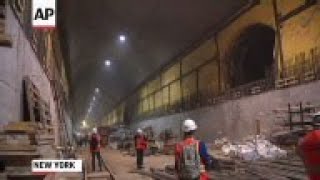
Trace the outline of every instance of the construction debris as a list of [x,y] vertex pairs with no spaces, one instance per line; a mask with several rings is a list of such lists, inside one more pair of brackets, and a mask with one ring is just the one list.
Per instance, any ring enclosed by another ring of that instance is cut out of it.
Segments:
[[220,144],[224,143],[221,148],[222,152],[227,156],[240,158],[241,159],[246,160],[269,159],[276,159],[283,158],[287,156],[287,152],[272,144],[272,143],[261,136],[257,136],[255,137],[251,137],[246,140],[242,142],[234,143],[232,143],[225,138],[219,141],[215,142]]

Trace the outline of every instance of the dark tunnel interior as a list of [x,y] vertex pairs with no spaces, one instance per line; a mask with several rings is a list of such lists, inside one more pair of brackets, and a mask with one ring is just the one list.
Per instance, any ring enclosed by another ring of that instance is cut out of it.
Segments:
[[236,42],[236,45],[232,54],[233,66],[233,71],[231,76],[232,78],[232,87],[242,85],[251,82],[266,78],[271,73],[273,65],[274,60],[273,53],[275,41],[275,34],[274,30],[270,27],[265,25],[260,24],[256,24],[249,27],[242,33]]

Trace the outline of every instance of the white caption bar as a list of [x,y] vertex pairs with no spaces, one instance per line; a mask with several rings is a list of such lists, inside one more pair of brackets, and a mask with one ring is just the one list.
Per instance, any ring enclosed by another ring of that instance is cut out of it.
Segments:
[[82,160],[32,160],[32,172],[40,173],[47,172],[82,172]]

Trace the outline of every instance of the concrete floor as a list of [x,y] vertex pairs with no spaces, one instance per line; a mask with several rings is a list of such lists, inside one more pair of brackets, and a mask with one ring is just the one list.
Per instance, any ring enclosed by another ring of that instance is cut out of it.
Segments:
[[[152,180],[149,177],[141,175],[136,172],[137,171],[136,164],[136,157],[128,155],[117,150],[105,149],[101,150],[101,154],[103,158],[106,163],[112,170],[115,175],[117,180]],[[161,155],[157,155],[155,156],[151,156],[145,157],[145,169],[146,171],[150,169],[151,168],[163,168],[167,165],[171,164],[171,166],[174,162],[174,156]],[[85,153],[86,154],[86,159],[90,159],[89,154],[89,153],[86,149]],[[90,173],[91,172],[91,168],[89,167],[88,169]]]

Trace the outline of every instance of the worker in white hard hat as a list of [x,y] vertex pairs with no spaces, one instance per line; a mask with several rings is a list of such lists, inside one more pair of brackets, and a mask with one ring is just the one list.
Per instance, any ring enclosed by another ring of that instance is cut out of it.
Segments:
[[184,139],[179,143],[177,143],[175,151],[175,166],[178,177],[181,180],[207,180],[209,179],[208,175],[205,170],[207,165],[211,164],[211,156],[207,153],[207,148],[204,142],[200,141],[195,138],[194,134],[198,127],[197,126],[194,120],[186,119],[182,125],[182,129],[184,133]]
[[95,171],[95,158],[97,158],[100,171],[102,171],[102,160],[100,152],[100,143],[101,139],[99,134],[97,128],[93,128],[92,131],[92,133],[90,141],[90,147],[92,162],[92,170]]
[[137,132],[134,138],[135,142],[136,153],[137,161],[137,168],[139,169],[143,168],[143,162],[144,152],[147,148],[147,143],[148,141],[141,128],[137,129]]

